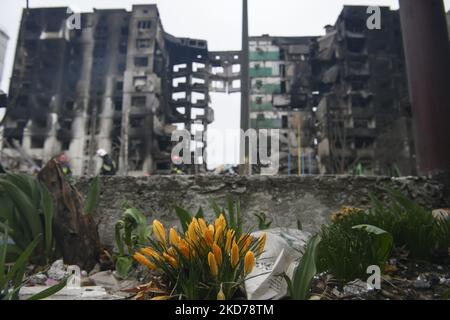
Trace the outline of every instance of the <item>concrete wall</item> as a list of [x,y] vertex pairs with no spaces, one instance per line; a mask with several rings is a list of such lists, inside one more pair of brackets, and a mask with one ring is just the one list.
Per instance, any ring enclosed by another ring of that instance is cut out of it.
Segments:
[[[399,188],[429,208],[441,208],[449,206],[449,193],[442,183],[427,178],[401,178],[330,176],[292,177],[275,177],[207,176],[155,176],[142,178],[126,177],[106,177],[102,179],[101,198],[97,217],[101,239],[104,244],[110,245],[114,244],[114,225],[122,212],[122,205],[126,202],[146,213],[150,222],[155,218],[159,219],[167,226],[177,224],[177,218],[171,206],[178,204],[195,212],[201,205],[211,217],[213,212],[209,209],[209,200],[215,200],[223,204],[228,193],[240,197],[244,221],[247,228],[258,223],[253,214],[263,212],[274,220],[273,226],[296,227],[298,218],[301,221],[305,230],[315,232],[323,224],[328,222],[331,213],[346,205],[365,207],[369,204],[368,193],[373,192],[381,194],[384,187]],[[76,187],[85,195],[90,180],[84,177],[77,178]]]

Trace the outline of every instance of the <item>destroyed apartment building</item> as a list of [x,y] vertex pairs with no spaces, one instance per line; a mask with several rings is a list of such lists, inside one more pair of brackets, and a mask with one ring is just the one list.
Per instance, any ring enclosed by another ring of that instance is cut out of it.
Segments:
[[7,34],[2,30],[0,28],[0,82],[1,84],[4,67],[4,61],[5,63],[7,45],[9,38]]
[[399,13],[386,7],[381,7],[382,28],[371,30],[367,27],[367,7],[359,6],[345,6],[334,26],[327,26],[326,35],[320,38],[313,49],[312,70],[315,85],[314,89],[319,101],[316,114],[317,128],[318,160],[321,173],[359,173],[381,175],[409,175],[415,173],[415,156],[411,125],[411,107],[409,101]]
[[[168,174],[173,168],[170,156],[173,145],[171,134],[175,128],[191,131],[191,151],[207,147],[201,137],[214,118],[209,92],[230,93],[241,92],[243,52],[239,51],[209,51],[207,41],[175,37],[164,31],[156,5],[134,5],[130,13],[124,10],[95,10],[91,13],[83,13],[81,30],[69,30],[66,24],[67,8],[24,9],[9,95],[9,104],[4,131],[2,162],[6,167],[22,169],[40,165],[64,151],[69,157],[74,175],[97,173],[101,162],[95,154],[98,147],[106,150],[116,159],[121,175]],[[257,129],[280,129],[280,173],[289,175],[361,173],[414,175],[416,167],[411,125],[411,107],[409,102],[399,13],[381,6],[382,30],[369,30],[366,25],[368,15],[364,6],[345,6],[334,26],[327,26],[325,36],[286,37],[265,35],[249,38],[249,127]],[[205,164],[183,167],[186,173],[201,173],[206,169]]]
[[81,14],[81,28],[72,30],[67,26],[68,8],[40,8],[24,10],[21,25],[9,95],[9,106],[5,122],[2,161],[8,168],[24,170],[32,166],[39,167],[51,158],[63,152],[69,156],[72,170],[75,175],[92,174],[98,172],[101,161],[96,156],[96,149],[103,148],[117,161],[120,174],[129,175],[162,174],[171,172],[171,132],[177,128],[183,128],[204,131],[207,124],[213,121],[213,114],[209,104],[209,53],[206,41],[173,37],[164,31],[156,5],[133,5],[131,13],[124,10],[99,10]]
[[280,165],[279,174],[317,174],[316,155],[314,144],[314,127],[312,85],[311,79],[310,48],[316,37],[271,37],[267,34],[260,37],[250,37],[249,42],[250,109],[250,127],[257,129],[280,129],[280,152],[279,157]]

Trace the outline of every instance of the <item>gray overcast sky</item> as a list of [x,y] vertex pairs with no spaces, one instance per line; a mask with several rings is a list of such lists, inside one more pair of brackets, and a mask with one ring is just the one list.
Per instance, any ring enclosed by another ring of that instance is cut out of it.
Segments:
[[[130,0],[30,0],[30,7],[69,6],[74,10],[90,11],[94,8],[123,8],[130,9],[133,4],[143,4],[154,3],[158,5],[164,27],[166,31],[176,36],[207,39],[210,50],[225,50],[240,49],[241,38],[240,34],[241,24],[241,0]],[[346,0],[249,0],[249,12],[250,18],[249,27],[250,35],[259,35],[264,34],[293,36],[318,35],[323,34],[323,26],[334,23],[344,4],[353,5],[378,5],[389,6],[394,9],[398,9],[398,0],[370,0],[366,1]],[[8,90],[14,56],[15,46],[22,9],[25,5],[26,0],[0,0],[0,28],[4,29],[10,37],[1,87],[4,91]],[[240,99],[238,93],[230,96],[212,94],[212,106],[215,110],[216,122],[209,128],[222,129],[231,129],[239,127],[239,108]],[[450,9],[450,0],[445,0],[446,10]],[[227,147],[226,154],[231,151]]]

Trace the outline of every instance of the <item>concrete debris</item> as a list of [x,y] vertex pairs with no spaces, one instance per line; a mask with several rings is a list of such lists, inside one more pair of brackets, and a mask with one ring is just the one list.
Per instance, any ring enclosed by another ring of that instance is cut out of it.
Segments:
[[356,280],[351,282],[346,285],[343,289],[344,295],[361,295],[366,293],[370,291],[369,290],[367,284],[359,279]]
[[58,260],[54,262],[47,273],[48,277],[54,280],[60,281],[68,275],[65,268],[63,260]]
[[133,288],[139,285],[139,282],[135,279],[129,279],[121,280],[117,277],[115,275],[113,271],[104,271],[92,275],[88,278],[91,280],[98,286],[105,288],[111,292],[116,292],[124,290]]
[[35,285],[45,285],[48,279],[47,275],[43,273],[36,273],[38,274],[33,275],[28,278],[30,284]]

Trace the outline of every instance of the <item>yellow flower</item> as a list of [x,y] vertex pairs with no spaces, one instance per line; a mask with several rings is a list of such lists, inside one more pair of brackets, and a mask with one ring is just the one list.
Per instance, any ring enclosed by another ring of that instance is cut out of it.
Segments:
[[140,250],[141,253],[149,257],[151,257],[157,260],[160,259],[160,255],[152,248],[148,247]]
[[212,246],[214,241],[213,237],[214,239],[213,233],[210,229],[206,229],[208,230],[205,230],[204,237],[207,243],[211,246]]
[[151,270],[155,270],[156,269],[156,265],[150,262],[145,256],[140,253],[136,252],[133,256],[133,258],[141,264],[147,267]]
[[173,268],[177,268],[178,266],[178,264],[175,258],[172,256],[166,253],[163,253],[163,256],[166,260]]
[[172,247],[170,247],[167,251],[167,253],[173,257],[176,257],[177,253],[177,251]]
[[214,232],[215,230],[213,225],[211,223],[208,227],[208,228],[214,235]]
[[198,218],[198,222],[201,232],[204,233],[208,228],[204,219],[200,218],[199,220]]
[[214,242],[219,243],[222,239],[224,230],[222,226],[223,225],[219,225],[219,226],[216,230],[214,238]]
[[219,246],[215,243],[213,245],[213,251],[215,258],[216,261],[218,266],[220,266],[222,263],[222,251]]
[[253,241],[253,237],[251,235],[245,234],[247,235],[242,235],[239,240],[239,243],[242,247],[242,253],[244,253],[248,251]]
[[196,224],[194,222],[190,222],[192,223],[188,226],[187,237],[191,242],[195,244],[196,243],[198,242],[198,236],[196,228]]
[[157,220],[154,220],[153,223],[153,232],[157,240],[161,243],[165,245],[166,241],[166,232],[162,223]]
[[180,240],[180,237],[177,232],[174,228],[171,228],[169,232],[169,240],[170,244],[176,247],[177,247]]
[[255,250],[255,252],[257,256],[261,255],[264,251],[266,243],[267,238],[267,234],[265,232],[259,239],[259,241]]
[[229,229],[226,234],[226,239],[225,250],[227,254],[229,254],[231,250],[232,244],[233,239],[235,234],[235,231],[231,229]]
[[194,217],[192,220],[191,224],[192,224],[194,229],[197,230],[198,230],[200,229],[199,224],[197,218]]
[[231,264],[234,269],[237,265],[239,261],[239,249],[235,241],[233,241],[233,243],[231,251]]
[[218,274],[218,267],[214,254],[211,252],[209,252],[208,255],[208,264],[212,275],[216,277]]
[[215,229],[217,230],[219,227],[220,225],[222,228],[222,230],[225,229],[226,225],[226,220],[223,214],[222,213],[219,217],[219,218],[216,219],[215,224]]
[[189,247],[186,241],[182,239],[182,240],[179,241],[178,248],[182,255],[187,259],[189,259]]
[[245,256],[244,261],[244,270],[245,274],[249,274],[253,269],[255,264],[255,257],[252,251],[248,251]]
[[217,300],[226,300],[226,298],[222,288],[222,284],[221,287],[217,295]]

